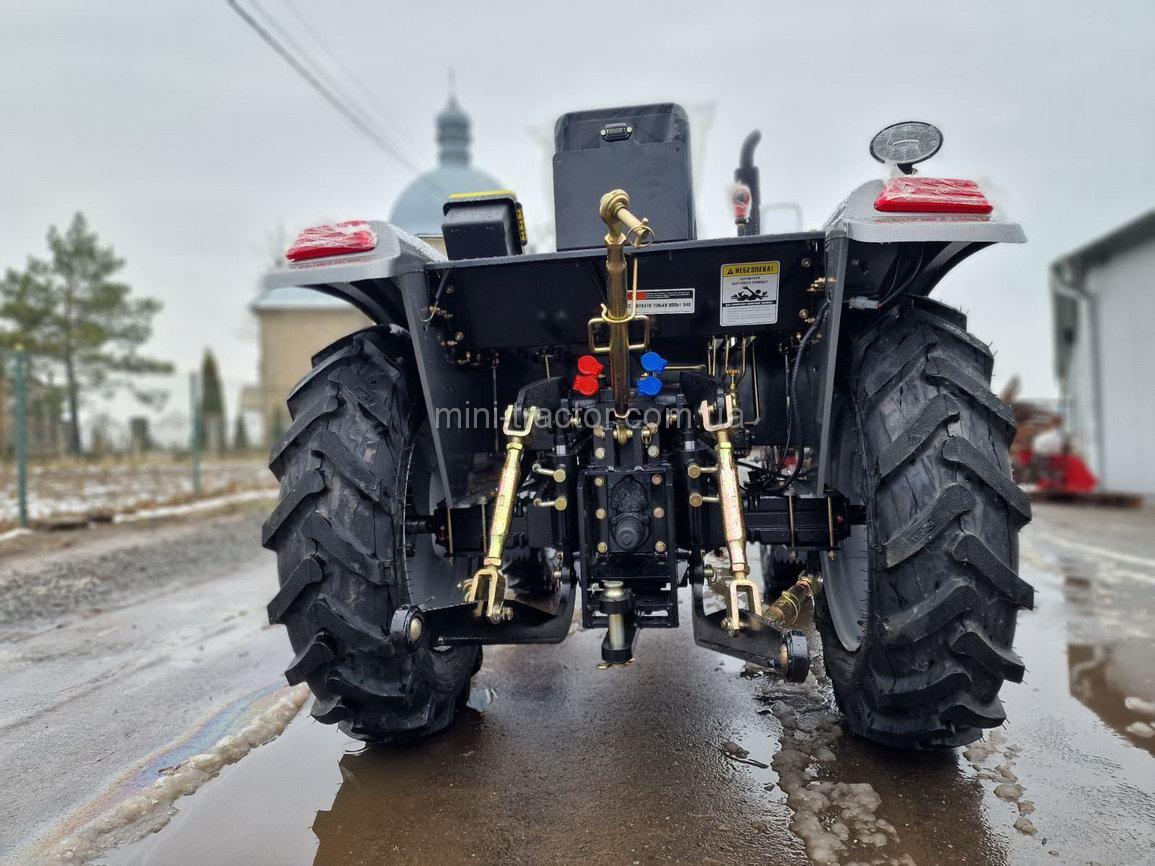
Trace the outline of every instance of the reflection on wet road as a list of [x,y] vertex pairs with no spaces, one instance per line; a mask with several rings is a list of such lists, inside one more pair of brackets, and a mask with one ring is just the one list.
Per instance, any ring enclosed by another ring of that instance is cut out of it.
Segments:
[[1155,561],[1146,572],[1107,558],[1089,559],[1067,555],[1057,558],[1057,568],[1062,577],[1062,595],[1073,615],[1068,618],[1068,661],[1070,693],[1100,717],[1106,724],[1137,746],[1155,755],[1155,652],[1152,642],[1150,623],[1155,619]]
[[[688,631],[643,633],[637,662],[627,669],[597,672],[599,634],[579,631],[560,647],[489,649],[470,709],[451,732],[401,750],[366,748],[302,714],[284,733],[178,804],[177,815],[163,831],[105,856],[107,863],[276,863],[280,864],[594,862],[790,863],[1142,863],[1155,861],[1155,761],[1141,725],[1155,724],[1151,631],[1155,602],[1155,533],[1120,542],[1092,521],[1114,522],[1119,512],[1081,512],[1072,520],[1064,510],[1043,507],[1024,539],[1023,573],[1037,588],[1038,610],[1022,617],[1017,648],[1029,667],[1024,685],[1003,690],[1009,723],[966,752],[905,756],[842,736],[822,678],[797,686],[742,674],[742,665],[694,648]],[[1079,532],[1128,556],[1132,561],[1089,556],[1071,543]],[[1155,528],[1150,510],[1138,516]]]

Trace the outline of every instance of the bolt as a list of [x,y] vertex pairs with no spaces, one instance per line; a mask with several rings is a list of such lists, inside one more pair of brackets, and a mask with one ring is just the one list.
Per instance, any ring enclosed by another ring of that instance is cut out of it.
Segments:
[[606,510],[603,508],[598,508],[595,512],[595,517],[599,520],[603,520],[606,518],[607,514]]
[[596,438],[605,438],[606,432],[604,426],[598,423],[593,429],[593,433]]
[[806,308],[802,308],[799,312],[799,317],[804,320],[809,318],[809,312]]
[[653,511],[653,515],[655,519],[660,519],[664,518],[665,514],[664,508],[660,507],[656,507]]
[[662,484],[662,475],[658,474],[651,475],[651,481],[653,485],[658,486]]
[[445,290],[447,294],[454,294],[456,290],[454,284],[448,284]]
[[594,454],[595,458],[600,460],[605,458],[606,454],[606,450],[600,447],[595,450]]
[[652,458],[659,456],[659,449],[657,445],[652,445],[648,447],[647,452],[648,456]]
[[667,548],[666,542],[660,540],[655,542],[654,548],[657,553],[664,553]]
[[609,551],[608,544],[604,541],[600,541],[597,545],[597,551],[603,554]]
[[687,476],[693,480],[701,476],[701,468],[697,463],[692,463],[687,466]]
[[694,508],[702,507],[701,506],[703,502],[703,497],[701,493],[695,492],[690,494],[688,501],[690,506]]
[[602,476],[595,476],[594,483],[596,487],[603,487],[605,484],[605,478]]
[[807,268],[811,267],[812,263],[811,259],[805,256],[800,263],[803,268]]
[[462,331],[455,332],[454,339],[457,341],[462,341],[465,335]]
[[408,639],[411,644],[416,644],[419,640],[423,631],[423,627],[422,620],[418,617],[414,616],[410,620],[408,627]]
[[565,495],[556,497],[554,505],[554,509],[558,511],[564,511],[568,506],[568,499]]

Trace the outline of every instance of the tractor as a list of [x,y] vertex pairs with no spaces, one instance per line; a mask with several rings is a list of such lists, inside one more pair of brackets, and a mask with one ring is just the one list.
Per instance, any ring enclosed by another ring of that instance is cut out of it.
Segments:
[[356,220],[305,229],[267,280],[269,287],[306,287],[347,300],[376,323],[325,348],[287,399],[292,422],[270,454],[282,497],[263,528],[263,544],[276,552],[281,586],[268,607],[270,621],[285,624],[295,654],[285,676],[312,689],[314,717],[363,740],[396,744],[446,729],[466,700],[485,645],[561,643],[575,623],[604,632],[601,667],[609,671],[645,656],[645,630],[677,628],[688,617],[696,644],[799,682],[808,676],[811,654],[799,617],[812,606],[826,671],[849,732],[892,747],[921,750],[962,746],[1004,721],[1001,684],[1022,679],[1024,666],[1012,647],[1018,609],[1033,607],[1033,589],[1017,573],[1017,533],[1030,517],[1030,502],[1012,479],[1009,451],[1015,416],[990,390],[993,352],[967,330],[966,315],[929,297],[948,270],[988,244],[1024,242],[1020,226],[1001,220],[976,182],[920,175],[915,168],[942,147],[939,129],[913,120],[886,127],[869,144],[883,176],[855,188],[820,230],[763,235],[755,132],[743,145],[731,197],[737,232],[728,238],[697,238],[687,114],[673,103],[565,113],[555,124],[554,180],[556,251],[527,253],[522,205],[511,191],[487,190],[447,197],[441,236],[428,243],[384,222]]

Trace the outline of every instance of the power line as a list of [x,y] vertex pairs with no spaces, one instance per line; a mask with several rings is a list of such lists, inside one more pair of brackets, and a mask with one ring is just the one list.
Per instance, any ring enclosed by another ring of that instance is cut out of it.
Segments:
[[[239,4],[238,0],[227,0],[229,6],[272,48],[328,102],[376,146],[397,161],[415,173],[420,173],[421,169],[416,166],[392,143],[368,121],[364,119],[300,60],[263,25]],[[260,8],[254,1],[254,8]]]
[[[339,52],[335,51],[323,37],[320,32],[304,15],[292,0],[282,0],[282,4],[303,31],[307,33],[312,40],[354,87],[358,92],[369,110],[366,114],[373,114],[388,126],[397,126],[396,122],[381,106],[378,95],[372,92],[363,82],[361,76],[357,75],[342,58]],[[411,157],[412,153],[406,150],[406,155]]]
[[[317,29],[286,0],[282,5],[287,7],[298,27],[294,29],[285,26],[277,15],[270,12],[257,0],[250,0],[249,6],[262,18],[270,29],[333,93],[355,112],[412,165],[416,163],[412,153],[396,136],[391,136],[387,130],[400,127],[378,107],[375,95],[371,95],[361,81],[322,38]],[[333,74],[331,68],[334,64],[363,96],[364,102],[358,100],[343,84],[339,74]],[[328,55],[329,63],[318,60],[312,47],[319,48],[323,56]]]

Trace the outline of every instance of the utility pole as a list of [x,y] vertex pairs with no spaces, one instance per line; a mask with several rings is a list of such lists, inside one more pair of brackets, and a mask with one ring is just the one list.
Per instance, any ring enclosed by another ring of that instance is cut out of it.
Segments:
[[27,480],[28,468],[28,358],[22,347],[17,347],[15,354],[15,406],[16,438],[15,445],[18,479],[18,507],[19,525],[25,529],[29,525]]
[[194,495],[200,495],[202,489],[201,468],[201,430],[199,380],[196,372],[192,372],[189,377],[191,433],[190,438],[192,482],[192,488]]

